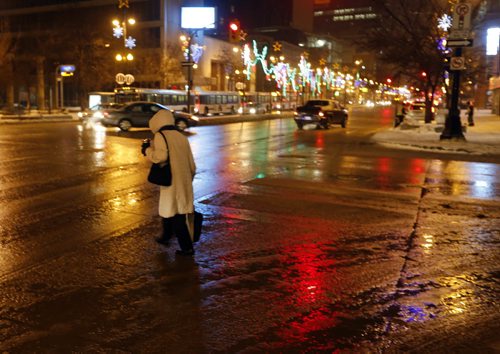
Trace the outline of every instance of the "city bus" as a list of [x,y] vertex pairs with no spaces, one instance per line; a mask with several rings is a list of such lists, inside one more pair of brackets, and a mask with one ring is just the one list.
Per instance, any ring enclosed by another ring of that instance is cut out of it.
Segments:
[[[203,115],[235,114],[239,108],[247,105],[248,103],[259,104],[266,108],[266,111],[277,110],[286,110],[295,108],[296,104],[295,100],[285,99],[275,92],[240,92],[212,91],[192,90],[190,97],[190,104],[192,113]],[[89,93],[89,106],[93,105],[113,102],[118,103],[126,103],[136,101],[146,101],[159,103],[176,111],[187,111],[187,92],[182,90],[125,87],[115,89],[114,92],[93,92]]]
[[[187,92],[182,90],[162,89],[140,88],[132,88],[126,87],[124,88],[115,89],[116,102],[121,103],[135,101],[143,101],[156,102],[166,106],[174,110],[178,110],[187,111]],[[207,115],[218,114],[234,114],[240,104],[240,95],[236,92],[203,91],[197,90],[192,90],[190,97],[190,105],[194,113]]]

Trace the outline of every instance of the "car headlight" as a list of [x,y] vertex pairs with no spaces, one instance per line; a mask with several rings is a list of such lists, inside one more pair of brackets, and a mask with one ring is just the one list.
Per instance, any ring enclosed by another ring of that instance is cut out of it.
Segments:
[[243,108],[241,107],[239,107],[237,111],[238,114],[242,114],[243,112]]
[[323,118],[324,114],[323,112],[319,112],[318,114],[321,118],[322,116]]
[[199,121],[199,117],[194,115],[193,116],[192,114],[191,119],[198,122]]
[[78,112],[77,115],[79,118],[83,118],[83,113],[82,112]]
[[249,111],[250,114],[255,114],[256,113],[256,109],[254,108],[250,108]]
[[101,119],[105,117],[104,116],[102,112],[96,112],[93,114],[93,118],[97,118]]

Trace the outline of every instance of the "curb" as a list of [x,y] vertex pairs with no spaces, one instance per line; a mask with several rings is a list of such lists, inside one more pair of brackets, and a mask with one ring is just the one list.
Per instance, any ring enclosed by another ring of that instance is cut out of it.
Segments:
[[12,116],[0,115],[0,124],[17,124],[28,123],[51,122],[68,122],[77,121],[70,115],[55,115],[45,116],[41,115],[37,116],[38,115],[28,116]]

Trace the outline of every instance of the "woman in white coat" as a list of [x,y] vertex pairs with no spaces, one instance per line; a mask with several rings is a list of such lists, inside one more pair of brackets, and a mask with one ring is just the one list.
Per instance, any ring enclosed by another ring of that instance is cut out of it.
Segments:
[[[154,135],[152,144],[143,144],[142,153],[153,163],[161,163],[166,162],[169,156],[171,165],[172,181],[171,186],[160,186],[159,214],[162,218],[163,234],[156,242],[167,244],[172,235],[176,235],[180,248],[176,253],[182,255],[193,255],[193,226],[194,198],[192,182],[196,171],[196,167],[188,139],[181,133],[175,129],[175,120],[172,113],[168,110],[160,110],[149,120],[149,126]],[[168,147],[163,138],[162,134],[168,142]]]

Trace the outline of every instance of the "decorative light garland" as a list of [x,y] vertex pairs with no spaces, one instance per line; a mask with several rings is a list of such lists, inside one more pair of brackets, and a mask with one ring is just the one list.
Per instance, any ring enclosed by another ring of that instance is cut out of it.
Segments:
[[312,69],[312,65],[306,58],[307,53],[302,54],[296,68],[285,62],[280,58],[279,62],[272,56],[269,64],[267,59],[268,47],[264,45],[260,51],[256,42],[254,39],[252,47],[248,43],[243,46],[242,55],[247,80],[251,79],[252,72],[255,72],[257,66],[260,64],[267,80],[276,82],[277,88],[281,90],[283,97],[289,93],[290,89],[295,93],[309,89],[312,95],[319,95],[325,91],[337,91],[342,90],[346,91],[365,88],[369,85],[378,86],[379,90],[392,95],[400,94],[400,90],[384,84],[375,82],[361,77],[359,71],[354,71],[356,78],[348,73],[349,67],[343,66],[344,73],[340,71],[340,66],[337,62],[333,65],[333,69],[328,68],[325,63],[321,63],[323,68]]

